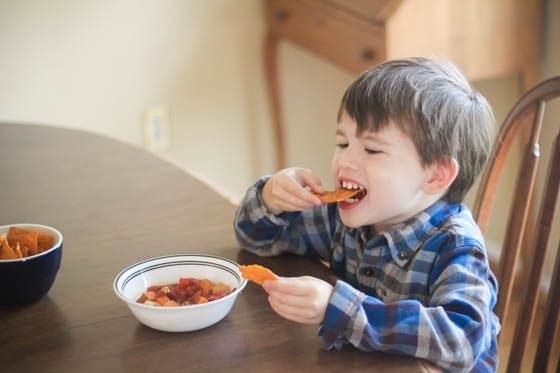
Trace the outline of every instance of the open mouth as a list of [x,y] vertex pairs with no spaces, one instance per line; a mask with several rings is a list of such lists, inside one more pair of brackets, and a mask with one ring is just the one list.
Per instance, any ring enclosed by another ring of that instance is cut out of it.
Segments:
[[340,184],[343,189],[352,190],[359,190],[357,194],[353,195],[352,197],[345,200],[344,201],[345,203],[352,204],[357,202],[361,200],[365,197],[367,193],[367,189],[362,186],[361,185],[346,181],[341,181]]

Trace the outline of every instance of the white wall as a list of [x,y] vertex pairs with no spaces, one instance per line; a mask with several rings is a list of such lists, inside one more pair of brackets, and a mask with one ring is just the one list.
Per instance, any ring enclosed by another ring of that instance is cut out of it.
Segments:
[[210,0],[151,0],[147,1],[125,0],[0,0],[0,121],[47,124],[85,129],[137,144],[142,145],[142,115],[154,104],[169,104],[171,109],[172,139],[168,154],[190,169],[206,176],[211,181],[239,197],[260,171],[254,157],[257,135],[268,123],[261,53],[264,24],[261,0]]
[[[0,0],[0,121],[39,123],[86,129],[142,146],[142,114],[153,104],[169,104],[171,109],[172,143],[167,155],[239,198],[251,182],[261,174],[274,172],[274,152],[262,60],[264,17],[263,0],[49,0]],[[354,76],[289,42],[282,42],[279,53],[281,98],[286,126],[287,163],[312,168],[324,181],[327,186],[331,185],[330,159],[333,151],[336,114],[341,96]],[[518,85],[513,77],[474,83],[488,97],[496,112],[496,117],[501,120],[518,95]],[[559,73],[558,55],[560,39],[554,19],[559,19],[559,0],[548,0],[545,46],[547,51],[543,58],[543,75],[548,76]]]

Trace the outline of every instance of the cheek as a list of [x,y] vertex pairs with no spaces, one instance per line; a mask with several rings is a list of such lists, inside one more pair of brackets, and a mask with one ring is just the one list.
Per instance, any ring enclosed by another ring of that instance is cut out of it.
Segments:
[[373,183],[373,194],[377,196],[378,203],[384,204],[401,203],[403,199],[407,199],[416,194],[421,189],[422,185],[419,179],[415,177],[411,177],[405,173],[396,172],[392,172],[376,179]]
[[395,203],[395,200],[399,200],[402,196],[406,195],[406,190],[411,187],[408,182],[403,180],[403,176],[394,172],[381,172],[376,174],[374,178],[369,180],[369,186],[368,195],[378,203],[383,205]]
[[338,169],[338,157],[336,151],[335,152],[331,161],[331,168],[333,176],[333,178],[336,178],[336,176]]
[[374,182],[370,181],[370,185],[368,191],[368,196],[372,199],[379,201],[377,202],[382,202],[387,199],[392,192],[395,191],[391,181],[387,179],[376,179]]

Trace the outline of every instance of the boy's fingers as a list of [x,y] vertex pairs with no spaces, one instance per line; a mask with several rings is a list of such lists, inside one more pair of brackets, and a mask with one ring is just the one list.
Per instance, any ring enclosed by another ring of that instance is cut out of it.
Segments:
[[274,299],[269,298],[269,303],[275,312],[285,318],[296,322],[309,324],[318,322],[318,316],[314,314],[307,310],[303,310],[300,306],[292,306],[281,303]]
[[292,304],[281,301],[281,299],[277,298],[269,297],[269,302],[273,307],[274,309],[283,313],[283,314],[287,314],[303,316],[307,316],[308,315],[303,315],[304,311],[301,306],[300,306],[296,304]]
[[295,321],[297,322],[301,322],[300,319],[299,315],[293,312],[286,312],[286,310],[282,307],[269,298],[269,303],[272,309],[281,316],[289,320]]
[[[311,171],[306,170],[301,173],[300,177],[303,184],[311,189],[311,191],[318,193],[323,193],[324,191],[321,181],[318,177],[314,175]],[[302,196],[307,202],[316,205],[320,205],[321,203],[320,199],[316,196],[311,193],[306,189],[305,196]]]
[[290,278],[284,277],[280,277],[274,281],[264,281],[263,286],[267,292],[274,291],[286,294],[297,296],[304,296],[309,294],[310,290],[309,283],[300,277],[295,277]]
[[291,184],[284,187],[285,194],[284,198],[285,202],[289,203],[296,206],[301,207],[301,210],[317,204],[320,204],[320,200],[306,189],[301,186],[295,182]]
[[[310,202],[317,206],[322,204],[321,200],[317,196],[310,193],[309,192],[310,197],[309,202]],[[322,193],[323,192],[319,192],[315,191],[318,193]]]
[[324,192],[322,185],[321,179],[315,175],[309,170],[305,169],[303,169],[298,175],[299,178],[301,183],[305,186],[309,186],[312,190],[318,193],[320,193]]
[[310,186],[320,187],[322,183],[320,179],[309,170],[305,169],[303,169],[299,174],[298,172],[298,176],[303,185],[312,187]]
[[284,293],[280,293],[272,291],[269,294],[269,299],[273,300],[277,303],[292,307],[305,308],[309,303],[309,299],[305,296],[299,295],[295,295]]
[[[279,199],[283,200],[287,204],[292,206],[292,210],[303,210],[312,206],[321,204],[321,201],[309,191],[306,187],[308,187],[315,191],[321,190],[321,181],[310,170],[302,168],[289,168],[279,171],[278,177],[275,181],[274,195]],[[296,199],[289,197],[288,196],[296,197]]]
[[293,210],[291,211],[297,210],[301,211],[309,207],[309,203],[303,200],[298,196],[288,190],[284,190],[280,198],[284,208],[284,210]]

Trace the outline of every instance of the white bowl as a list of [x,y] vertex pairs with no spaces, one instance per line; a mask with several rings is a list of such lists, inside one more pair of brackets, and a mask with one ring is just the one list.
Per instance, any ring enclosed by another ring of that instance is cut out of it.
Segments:
[[[247,280],[243,278],[239,270],[239,265],[231,260],[214,256],[198,254],[184,254],[156,257],[139,262],[124,269],[116,276],[113,287],[115,292],[128,306],[136,318],[145,325],[158,330],[173,332],[181,332],[198,330],[212,325],[223,319],[230,311],[238,295],[246,285]],[[188,277],[200,279],[207,279],[213,282],[221,282],[233,289],[232,293],[222,298],[206,303],[195,305],[172,307],[161,307],[141,304],[136,301],[149,286],[178,283],[180,277]]]

